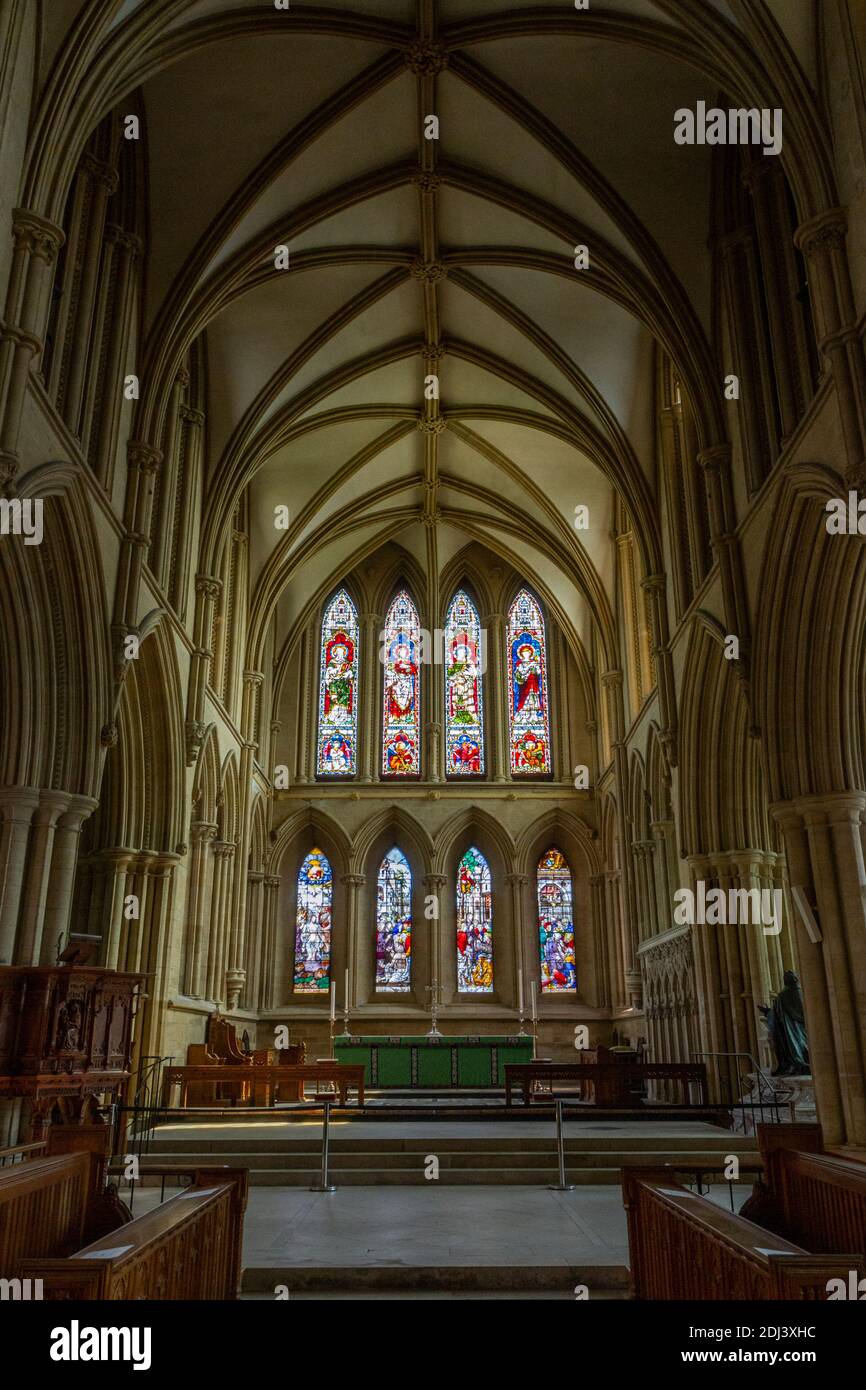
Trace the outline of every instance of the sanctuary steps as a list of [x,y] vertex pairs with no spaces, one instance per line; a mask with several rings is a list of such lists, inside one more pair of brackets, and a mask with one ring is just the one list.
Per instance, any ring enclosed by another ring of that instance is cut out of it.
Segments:
[[[425,1172],[429,1155],[437,1157],[439,1185],[535,1185],[557,1181],[557,1159],[553,1123],[548,1115],[546,1125],[522,1125],[515,1121],[481,1122],[349,1123],[331,1122],[330,1167],[333,1182],[343,1186],[432,1185]],[[622,1167],[671,1164],[685,1175],[703,1167],[721,1167],[729,1153],[740,1158],[746,1182],[758,1156],[754,1140],[699,1122],[620,1123],[607,1121],[567,1123],[565,1145],[568,1180],[579,1185],[619,1183]],[[305,1187],[319,1180],[322,1128],[313,1116],[278,1126],[238,1122],[173,1124],[157,1127],[142,1163],[142,1177],[147,1185],[147,1166],[188,1168],[190,1163],[206,1153],[211,1161],[248,1168],[251,1186]]]

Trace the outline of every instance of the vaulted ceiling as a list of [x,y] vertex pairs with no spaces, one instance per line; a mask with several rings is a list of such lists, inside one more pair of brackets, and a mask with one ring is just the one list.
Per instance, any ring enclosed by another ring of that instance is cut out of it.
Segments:
[[[280,13],[258,0],[125,0],[114,24],[151,24],[147,55],[139,64],[146,124],[149,218],[145,329],[151,369],[170,358],[172,344],[204,335],[208,372],[207,548],[220,544],[242,490],[248,488],[254,606],[260,631],[276,615],[279,645],[299,615],[363,555],[392,540],[434,572],[474,540],[530,575],[570,622],[573,641],[612,631],[613,501],[617,490],[633,520],[648,568],[661,560],[653,410],[653,348],[660,342],[698,394],[708,372],[711,292],[709,153],[706,147],[679,147],[672,139],[674,110],[718,98],[721,79],[699,40],[694,0],[593,0],[588,12],[563,3],[532,9],[501,0],[360,0],[327,9],[295,4]],[[712,35],[733,42],[739,1],[707,0],[699,8]],[[272,525],[276,505],[288,504],[294,523],[288,539]],[[574,530],[575,507],[589,506],[590,530]],[[289,247],[289,270],[274,269],[274,246]],[[424,400],[424,381],[438,376],[440,399]],[[438,139],[423,138],[426,116],[439,117]],[[575,269],[574,247],[589,250],[589,268]],[[118,75],[118,98],[130,84]]]

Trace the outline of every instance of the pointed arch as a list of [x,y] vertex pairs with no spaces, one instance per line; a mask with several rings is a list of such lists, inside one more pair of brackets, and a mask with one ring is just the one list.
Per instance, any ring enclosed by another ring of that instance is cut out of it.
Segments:
[[508,692],[510,766],[512,775],[549,775],[551,771],[546,631],[543,613],[539,602],[525,585],[515,595],[508,612],[506,651]]
[[557,846],[551,845],[541,856],[536,871],[541,989],[542,993],[575,992],[577,987],[574,938],[572,873],[567,860]]
[[421,626],[416,606],[406,587],[400,587],[394,595],[386,615],[383,640],[382,774],[387,777],[419,776],[421,772],[421,725],[420,712],[421,690]]
[[216,819],[220,777],[219,750],[216,726],[213,722],[208,725],[198,756],[193,783],[192,801],[195,819],[205,822],[214,823]]
[[328,991],[330,987],[331,939],[333,875],[329,860],[318,847],[314,847],[304,858],[298,870],[293,992],[316,994]]
[[376,960],[375,987],[378,992],[409,993],[411,986],[412,904],[412,873],[408,860],[402,850],[395,845],[385,855],[379,867],[377,878],[376,922]]
[[360,637],[357,609],[346,588],[341,586],[325,607],[321,627],[319,663],[318,727],[316,773],[321,777],[356,776],[358,769],[357,729],[358,725],[358,682]]
[[447,776],[483,776],[486,769],[485,756],[483,698],[483,674],[485,667],[484,639],[476,605],[464,586],[460,586],[453,596],[447,610],[444,627],[445,735],[445,771]]
[[486,857],[474,845],[469,847],[460,860],[457,871],[456,894],[457,901],[456,934],[457,964],[457,988],[460,993],[493,993],[493,957],[492,875]]

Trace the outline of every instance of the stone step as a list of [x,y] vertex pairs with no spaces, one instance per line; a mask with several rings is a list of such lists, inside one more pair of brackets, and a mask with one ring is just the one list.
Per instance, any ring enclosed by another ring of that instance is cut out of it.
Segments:
[[244,1297],[273,1297],[276,1285],[286,1286],[291,1297],[445,1297],[457,1295],[494,1296],[557,1297],[574,1299],[576,1286],[586,1286],[590,1299],[629,1299],[629,1275],[625,1265],[612,1265],[562,1266],[546,1265],[512,1266],[459,1265],[451,1266],[353,1267],[248,1267],[244,1270],[242,1288]]
[[[353,1138],[331,1129],[331,1153],[429,1153],[433,1147],[438,1155],[480,1151],[494,1153],[549,1153],[554,1145],[553,1134],[518,1136],[465,1136],[442,1134],[417,1137],[375,1136]],[[567,1136],[565,1140],[566,1153],[614,1152],[619,1153],[657,1153],[662,1149],[669,1154],[709,1154],[714,1157],[731,1152],[752,1156],[758,1152],[753,1138],[722,1131],[717,1134],[624,1136],[620,1134]],[[157,1132],[147,1147],[147,1156],[161,1161],[169,1155],[181,1158],[187,1155],[220,1155],[220,1161],[226,1161],[223,1155],[278,1153],[319,1153],[321,1148],[321,1127],[317,1126],[307,1138],[267,1137],[243,1138],[231,1136],[199,1138]]]
[[[553,1146],[546,1151],[528,1152],[518,1149],[506,1151],[474,1151],[442,1152],[432,1140],[424,1152],[377,1151],[371,1152],[330,1150],[330,1166],[335,1172],[344,1169],[391,1169],[408,1171],[423,1167],[429,1155],[435,1154],[442,1169],[489,1169],[518,1168],[522,1170],[549,1169],[557,1166],[558,1158]],[[633,1152],[585,1151],[566,1149],[566,1164],[575,1168],[671,1165],[671,1153],[666,1150]],[[219,1161],[235,1167],[248,1167],[260,1170],[309,1170],[318,1166],[321,1152],[244,1152],[219,1154]],[[700,1167],[719,1163],[718,1152],[693,1150],[677,1158],[684,1172],[692,1165]],[[190,1155],[170,1152],[159,1156],[159,1166],[171,1166],[181,1170],[190,1166]],[[213,1154],[196,1156],[195,1162],[213,1161]],[[148,1160],[144,1158],[141,1170],[146,1171]]]

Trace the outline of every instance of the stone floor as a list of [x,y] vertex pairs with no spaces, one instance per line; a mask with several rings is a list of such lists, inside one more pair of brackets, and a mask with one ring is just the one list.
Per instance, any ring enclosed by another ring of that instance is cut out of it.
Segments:
[[[623,1288],[628,1260],[626,1221],[619,1187],[582,1187],[568,1193],[535,1187],[391,1188],[351,1187],[327,1195],[294,1188],[252,1188],[247,1211],[244,1242],[245,1291],[273,1298],[276,1285],[285,1284],[293,1297],[379,1297],[392,1286],[413,1297],[501,1296],[518,1286],[522,1296],[573,1296],[574,1284],[587,1283],[596,1298]],[[135,1194],[134,1213],[139,1214],[159,1203],[159,1189],[141,1189]],[[724,1185],[711,1189],[711,1199],[728,1206],[730,1190]],[[734,1202],[738,1208],[750,1193],[748,1187],[734,1188]]]

